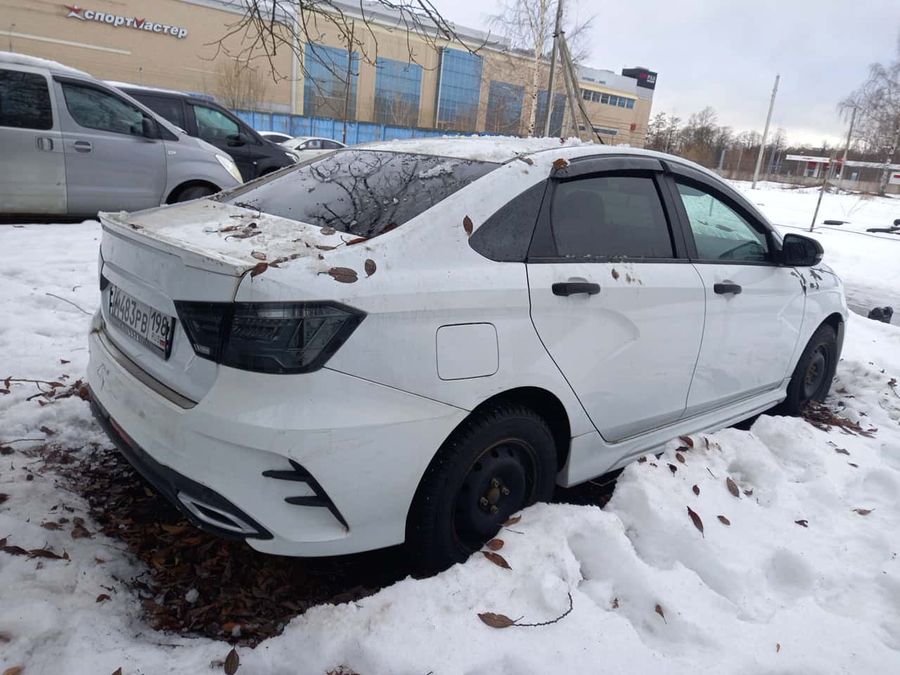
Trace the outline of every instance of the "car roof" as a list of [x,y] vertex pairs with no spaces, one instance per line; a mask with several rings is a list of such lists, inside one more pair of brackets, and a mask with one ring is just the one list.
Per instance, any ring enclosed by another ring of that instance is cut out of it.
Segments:
[[0,64],[9,64],[46,69],[53,73],[62,75],[77,76],[94,80],[95,78],[88,73],[65,65],[55,61],[13,52],[4,51],[0,51]]
[[212,96],[157,87],[153,87],[134,83],[106,80],[105,84],[115,87],[119,89],[158,94],[174,97],[190,99],[213,104],[219,105],[217,101]]
[[721,180],[714,172],[686,159],[665,153],[622,145],[604,145],[575,138],[562,139],[557,137],[522,138],[509,136],[446,136],[438,137],[384,141],[358,145],[353,148],[441,156],[478,161],[505,163],[524,156],[553,153],[569,159],[583,156],[624,155],[647,157],[676,162]]

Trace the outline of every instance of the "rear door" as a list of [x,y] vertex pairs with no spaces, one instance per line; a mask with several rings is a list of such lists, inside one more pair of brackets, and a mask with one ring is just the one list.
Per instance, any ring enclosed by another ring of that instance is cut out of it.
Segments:
[[545,198],[527,263],[533,323],[544,345],[572,387],[600,434],[613,443],[671,423],[682,417],[700,347],[704,317],[704,288],[698,273],[685,256],[679,230],[674,230],[660,196],[661,164],[648,158],[628,158],[623,164],[627,170],[602,170],[619,164],[614,160],[593,160],[579,169],[574,162],[551,182],[551,199]]
[[805,293],[801,280],[793,268],[779,266],[774,260],[772,235],[766,224],[736,195],[702,174],[688,170],[668,178],[676,206],[684,223],[689,252],[704,283],[707,308],[702,349],[688,400],[688,414],[696,414],[778,387],[790,374],[792,356],[799,337],[805,305]]
[[51,94],[51,83],[46,74],[34,69],[16,67],[16,69],[0,68],[0,213],[66,214],[66,189],[63,145],[55,102]]
[[[164,143],[160,138],[148,138],[143,135],[143,120],[148,114],[111,91],[87,82],[58,77],[56,83],[63,109],[62,116],[69,212],[73,214],[93,214],[101,210],[138,210],[161,205],[166,185],[166,155]],[[154,119],[153,128],[158,128]]]

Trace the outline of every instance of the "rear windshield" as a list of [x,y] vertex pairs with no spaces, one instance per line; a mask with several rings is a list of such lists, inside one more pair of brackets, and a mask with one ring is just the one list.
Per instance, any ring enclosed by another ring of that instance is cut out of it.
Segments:
[[224,202],[299,221],[363,237],[372,237],[403,224],[422,213],[460,189],[499,166],[493,163],[436,156],[353,149],[338,151],[284,173],[280,172],[268,180],[226,193]]

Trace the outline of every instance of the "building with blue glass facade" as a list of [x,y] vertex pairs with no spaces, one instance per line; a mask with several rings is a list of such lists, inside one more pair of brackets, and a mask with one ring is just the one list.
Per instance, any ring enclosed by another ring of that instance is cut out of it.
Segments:
[[[399,136],[409,127],[454,131],[525,135],[542,129],[547,113],[548,62],[536,66],[531,55],[516,52],[501,39],[475,29],[454,26],[458,42],[407,30],[400,16],[381,5],[345,0],[329,0],[328,5],[354,24],[350,35],[313,13],[299,17],[288,11],[277,16],[280,22],[304,21],[298,32],[311,38],[292,49],[282,43],[270,58],[259,55],[247,62],[246,73],[263,83],[250,100],[241,99],[240,107],[249,111],[288,113],[324,120],[351,120],[395,127]],[[242,37],[230,30],[246,5],[229,0],[153,0],[153,21],[179,28],[177,34],[126,31],[102,21],[79,21],[61,4],[0,0],[0,15],[17,28],[7,36],[7,49],[62,62],[101,78],[193,92],[233,100],[217,70],[221,62],[243,52]],[[607,141],[643,145],[657,74],[645,69],[626,69],[618,73],[581,67],[577,94],[593,124]],[[137,0],[92,0],[91,11],[95,16],[142,16],[148,3]],[[553,134],[573,133],[561,80],[551,98],[550,125]]]

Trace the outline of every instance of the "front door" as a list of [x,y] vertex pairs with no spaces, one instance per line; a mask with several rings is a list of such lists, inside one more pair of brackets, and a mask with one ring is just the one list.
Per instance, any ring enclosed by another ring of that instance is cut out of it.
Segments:
[[255,141],[252,137],[242,131],[240,125],[234,120],[215,108],[198,104],[191,104],[197,131],[196,136],[228,153],[234,160],[245,182],[257,177],[257,165],[259,157],[259,150],[254,150]]
[[800,333],[805,305],[804,286],[794,269],[778,266],[773,260],[771,239],[764,224],[735,200],[710,185],[678,177],[675,185],[693,240],[692,258],[705,286],[707,307],[702,349],[688,400],[688,414],[695,414],[778,387],[791,373],[791,360]]
[[0,69],[0,213],[13,214],[66,214],[66,185],[62,137],[51,94],[47,77],[36,70]]
[[601,174],[554,182],[550,204],[542,215],[527,264],[533,323],[546,348],[576,394],[596,427],[606,441],[615,442],[672,423],[684,414],[687,396],[700,348],[704,319],[704,289],[698,272],[680,252],[659,194],[658,176],[652,172]]
[[159,206],[164,197],[167,179],[165,146],[161,138],[149,138],[144,136],[144,117],[151,120],[153,129],[157,129],[155,120],[126,100],[105,89],[73,80],[64,80],[59,83],[66,111],[62,114],[69,212],[73,214],[93,214],[103,210],[137,210]]

